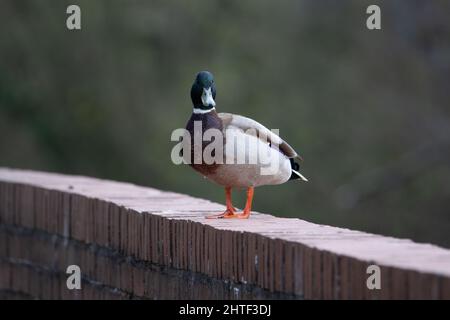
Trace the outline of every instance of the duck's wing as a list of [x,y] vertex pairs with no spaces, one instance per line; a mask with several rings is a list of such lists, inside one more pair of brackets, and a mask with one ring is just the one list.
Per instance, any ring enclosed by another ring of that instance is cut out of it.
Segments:
[[255,120],[242,116],[229,113],[218,113],[219,118],[221,119],[223,124],[223,128],[226,129],[231,126],[242,130],[245,132],[252,132],[249,130],[255,131],[257,136],[262,140],[267,143],[274,144],[278,146],[280,152],[289,158],[296,158],[300,160],[303,160],[301,156],[286,142],[280,137]]

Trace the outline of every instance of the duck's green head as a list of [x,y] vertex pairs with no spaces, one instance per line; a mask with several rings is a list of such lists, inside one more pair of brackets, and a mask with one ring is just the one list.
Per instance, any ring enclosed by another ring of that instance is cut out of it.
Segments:
[[194,106],[194,112],[197,111],[197,113],[203,113],[208,112],[214,109],[215,105],[216,90],[213,76],[210,72],[206,71],[202,71],[197,74],[194,82],[191,89],[191,99]]

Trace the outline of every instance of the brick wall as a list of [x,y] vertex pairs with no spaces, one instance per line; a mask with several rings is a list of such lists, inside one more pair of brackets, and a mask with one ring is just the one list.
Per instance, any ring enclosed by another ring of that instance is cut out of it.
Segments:
[[[184,195],[122,183],[89,178],[0,168],[0,298],[89,299],[178,299],[244,299],[259,298],[354,299],[405,298],[450,299],[450,250],[426,244],[315,224],[297,219],[276,218],[270,215],[256,213],[248,220],[205,220],[204,215],[224,211],[222,205]],[[79,265],[82,275],[82,290],[69,290],[66,285],[66,267],[73,264]],[[368,265],[377,264],[381,269],[381,290],[369,290],[366,285]]]

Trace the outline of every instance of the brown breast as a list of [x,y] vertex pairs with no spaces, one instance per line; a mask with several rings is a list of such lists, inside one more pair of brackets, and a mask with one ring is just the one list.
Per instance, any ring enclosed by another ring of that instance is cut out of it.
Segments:
[[[223,130],[223,124],[216,111],[212,110],[213,111],[203,114],[198,114],[192,113],[192,114],[185,128],[189,131],[191,138],[191,157],[192,163],[194,158],[194,147],[195,143],[194,138],[195,130],[194,123],[197,121],[201,122],[200,132],[196,134],[200,133],[202,137],[205,131],[212,128],[217,129],[221,131]],[[215,172],[217,168],[220,164],[207,164],[202,161],[202,163],[198,164],[191,163],[190,165],[197,171],[206,176]],[[201,149],[203,154],[204,148],[214,141],[204,141],[202,139],[202,145]]]

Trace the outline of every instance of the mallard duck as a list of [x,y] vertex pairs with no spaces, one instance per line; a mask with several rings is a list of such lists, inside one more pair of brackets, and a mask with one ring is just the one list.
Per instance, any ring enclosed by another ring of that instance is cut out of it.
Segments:
[[[253,197],[255,187],[265,185],[275,185],[284,183],[291,180],[309,181],[298,171],[299,165],[295,160],[303,160],[292,147],[277,135],[258,122],[245,116],[227,113],[216,113],[216,89],[213,76],[209,71],[202,71],[197,74],[190,93],[193,106],[193,112],[186,126],[187,131],[191,138],[190,148],[191,154],[190,159],[199,159],[194,150],[205,151],[208,146],[214,142],[222,142],[218,145],[223,149],[214,151],[223,154],[223,161],[210,162],[202,158],[198,161],[189,161],[190,166],[208,179],[224,187],[226,198],[226,212],[206,217],[207,218],[235,218],[246,219],[250,216]],[[243,213],[237,213],[232,203],[231,194],[233,188],[247,188],[247,198]],[[210,128],[222,134],[221,141],[202,139],[201,144],[193,138],[197,135],[202,136]],[[249,159],[256,150],[265,156],[257,157],[252,163]],[[270,171],[271,166],[277,169]]]

